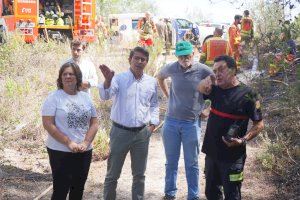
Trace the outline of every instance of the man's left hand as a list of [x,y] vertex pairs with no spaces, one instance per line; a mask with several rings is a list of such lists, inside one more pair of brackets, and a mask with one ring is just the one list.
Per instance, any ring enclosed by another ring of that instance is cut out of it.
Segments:
[[152,124],[148,126],[148,129],[152,134],[155,128],[155,125]]
[[227,141],[224,137],[223,135],[222,138],[222,139],[225,144],[229,147],[234,147],[243,145],[243,140],[239,138],[231,138],[230,141]]

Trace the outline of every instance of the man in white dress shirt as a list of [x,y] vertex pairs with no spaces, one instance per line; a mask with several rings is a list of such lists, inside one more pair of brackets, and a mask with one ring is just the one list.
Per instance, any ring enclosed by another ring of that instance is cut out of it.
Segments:
[[159,111],[157,90],[158,86],[156,79],[144,73],[144,69],[148,63],[149,57],[149,52],[145,49],[141,47],[135,47],[130,53],[129,59],[130,69],[126,72],[118,74],[114,77],[114,72],[105,65],[100,65],[100,69],[105,79],[104,83],[99,85],[99,91],[101,99],[106,100],[113,98],[113,104],[111,110],[111,114],[112,126],[110,134],[110,153],[107,165],[107,172],[104,184],[104,200],[116,200],[116,192],[117,182],[121,172],[127,153],[130,152],[131,158],[131,165],[133,178],[132,189],[132,200],[140,200],[144,199],[144,191],[145,173],[147,161],[149,141],[155,126],[159,124]]
[[98,77],[96,71],[95,65],[92,63],[90,59],[83,57],[84,50],[86,49],[86,43],[80,40],[76,39],[71,42],[71,50],[72,58],[68,59],[65,63],[69,62],[73,62],[79,65],[80,69],[82,73],[82,82],[80,90],[83,91],[90,93],[90,88],[92,87],[96,87],[98,83]]

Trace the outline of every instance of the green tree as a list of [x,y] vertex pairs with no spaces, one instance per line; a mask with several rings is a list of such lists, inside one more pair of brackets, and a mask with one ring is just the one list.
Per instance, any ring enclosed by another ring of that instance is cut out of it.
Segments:
[[131,13],[144,12],[149,11],[155,13],[155,5],[153,0],[97,0],[97,12],[103,16],[106,16],[110,14],[123,13]]

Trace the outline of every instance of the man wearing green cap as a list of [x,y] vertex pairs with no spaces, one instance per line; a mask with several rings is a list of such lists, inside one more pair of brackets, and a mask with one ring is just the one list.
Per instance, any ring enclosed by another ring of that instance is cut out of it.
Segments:
[[[188,200],[194,200],[199,199],[199,170],[198,161],[200,137],[199,116],[202,110],[204,102],[202,94],[197,90],[197,86],[201,80],[212,74],[211,69],[205,65],[198,62],[194,62],[193,58],[194,54],[192,43],[185,41],[181,41],[176,44],[175,56],[176,54],[178,61],[166,65],[158,74],[158,82],[163,92],[168,99],[168,109],[166,114],[164,126],[162,130],[162,137],[165,150],[166,160],[165,191],[164,189],[165,195],[164,199],[175,199],[177,189],[176,184],[178,166],[178,162],[180,155],[181,144],[183,145],[183,149],[186,175],[188,186]],[[169,90],[165,80],[170,77],[172,82]]]

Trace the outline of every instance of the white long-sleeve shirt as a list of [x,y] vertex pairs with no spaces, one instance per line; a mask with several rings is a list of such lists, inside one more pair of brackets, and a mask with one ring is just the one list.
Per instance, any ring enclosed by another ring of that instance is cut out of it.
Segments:
[[140,127],[146,124],[150,123],[155,125],[159,125],[159,119],[158,90],[158,85],[156,79],[148,75],[144,74],[140,80],[135,79],[133,74],[129,69],[129,71],[115,75],[112,80],[110,88],[104,89],[103,83],[99,85],[99,90],[100,98],[104,100],[113,99],[113,104],[111,110],[111,120],[115,122],[124,126],[131,127]]
[[[97,87],[98,83],[98,77],[96,71],[95,65],[92,62],[92,61],[86,58],[83,58],[80,60],[79,67],[82,73],[82,81],[88,81],[92,88],[93,87]],[[77,63],[72,59],[74,58],[71,58],[66,61],[63,63],[72,62]],[[86,89],[88,90],[83,90],[86,92],[90,93],[90,89]]]

